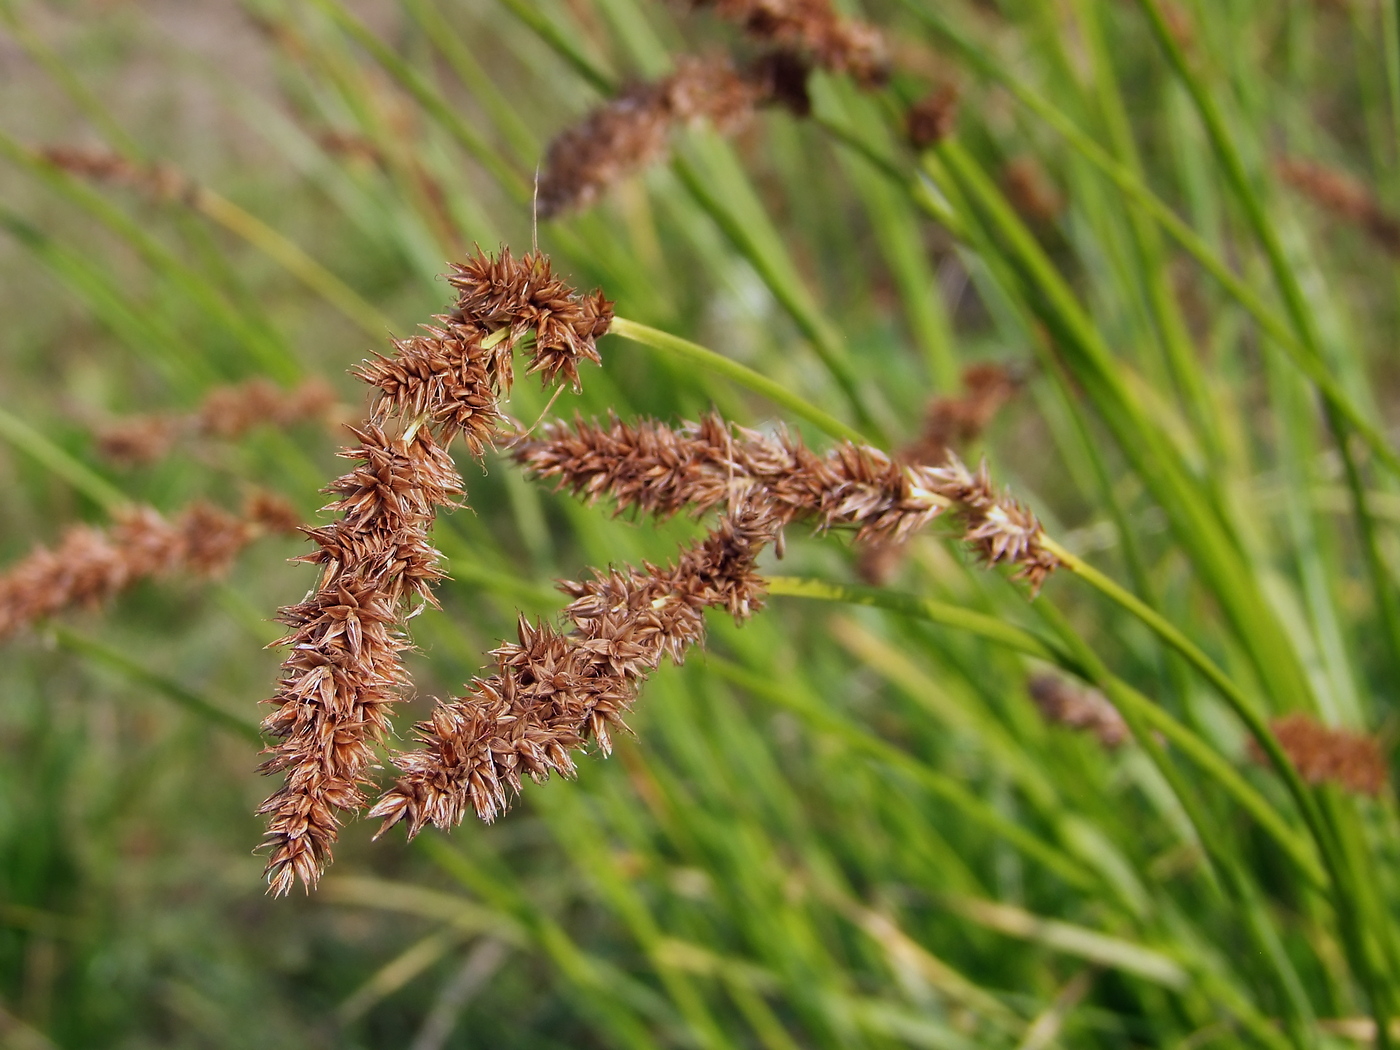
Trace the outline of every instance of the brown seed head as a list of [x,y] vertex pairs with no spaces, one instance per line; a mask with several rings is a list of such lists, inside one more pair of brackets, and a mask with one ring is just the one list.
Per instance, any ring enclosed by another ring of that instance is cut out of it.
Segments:
[[1098,691],[1079,688],[1057,675],[1043,674],[1032,677],[1027,684],[1030,697],[1047,721],[1094,734],[1105,749],[1115,750],[1128,740],[1130,733],[1119,711]]
[[945,83],[912,106],[906,116],[906,132],[908,140],[915,150],[924,150],[950,136],[955,128],[961,90],[955,84]]
[[421,749],[394,758],[402,776],[369,812],[384,821],[379,834],[403,821],[411,838],[428,823],[444,829],[457,825],[469,811],[488,823],[506,809],[526,776],[540,782],[554,772],[570,777],[576,772],[571,753],[593,740],[606,752],[641,684],[667,654],[679,664],[689,648],[704,638],[703,608],[722,607],[741,620],[761,606],[762,582],[753,569],[758,553],[776,537],[779,525],[763,504],[746,504],[721,520],[700,543],[684,551],[673,567],[611,570],[585,582],[563,582],[560,588],[572,599],[563,614],[574,626],[566,633],[520,618],[517,641],[495,649],[496,673],[473,681],[466,697],[437,704],[430,719],[415,727]]
[[141,579],[187,572],[206,577],[221,575],[258,532],[253,524],[203,503],[194,503],[170,521],[150,507],[137,507],[121,513],[107,530],[85,525],[69,527],[54,548],[38,548],[0,576],[0,640],[29,625],[73,607],[95,607],[106,603]]
[[[1378,796],[1386,787],[1389,777],[1387,762],[1379,740],[1373,736],[1323,726],[1306,714],[1295,713],[1271,720],[1270,727],[1283,751],[1293,763],[1301,777],[1310,784],[1332,783],[1352,793]],[[1249,743],[1250,756],[1256,763],[1267,764],[1267,757],[1252,738]]]
[[1278,161],[1276,166],[1280,175],[1285,181],[1325,210],[1359,227],[1379,246],[1392,255],[1400,256],[1400,219],[1387,212],[1372,191],[1359,181],[1346,174],[1314,162],[1298,159],[1285,158]]
[[888,80],[890,69],[887,46],[877,29],[866,23],[840,17],[826,0],[693,0],[695,7],[713,6],[719,16],[738,25],[753,39],[782,48],[796,50],[809,57],[813,64],[830,72],[848,74],[864,88],[878,88]]

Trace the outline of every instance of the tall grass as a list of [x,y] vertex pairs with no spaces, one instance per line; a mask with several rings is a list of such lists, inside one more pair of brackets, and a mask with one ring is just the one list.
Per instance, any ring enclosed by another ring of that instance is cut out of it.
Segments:
[[[275,425],[182,441],[156,462],[123,468],[102,457],[102,427],[136,413],[195,419],[212,391],[262,377],[287,388],[320,376],[357,405],[347,370],[449,305],[443,273],[474,246],[538,247],[577,289],[603,288],[621,318],[576,395],[518,382],[505,409],[528,427],[543,415],[694,420],[711,410],[761,432],[786,426],[819,452],[848,437],[895,451],[918,438],[927,402],[957,397],[964,368],[992,361],[1026,380],[976,443],[960,449],[1032,506],[1062,567],[1032,601],[1025,586],[975,563],[937,527],[911,544],[888,584],[859,583],[859,546],[789,527],[784,560],[764,559],[768,607],[740,626],[712,614],[706,648],[647,682],[611,759],[580,757],[578,779],[529,786],[501,821],[405,840],[352,821],[316,894],[273,901],[261,893],[254,728],[277,672],[270,617],[315,584],[296,540],[259,538],[221,583],[181,577],[141,582],[101,613],[64,613],[7,642],[0,676],[0,1046],[1038,1047],[1389,1046],[1400,1039],[1400,829],[1393,787],[1326,773],[1317,752],[1351,772],[1394,747],[1399,657],[1394,246],[1376,233],[1395,212],[1400,49],[1393,4],[1065,0],[841,5],[882,31],[895,72],[884,86],[813,72],[810,117],[766,107],[732,135],[701,121],[670,134],[668,158],[611,186],[590,209],[536,219],[535,174],[553,136],[688,55],[757,51],[714,7],[625,0],[353,3],[329,0],[208,6],[218,43],[172,31],[142,7],[0,3],[0,47],[12,102],[0,117],[0,295],[9,321],[0,392],[0,555],[12,566],[80,521],[99,527],[144,504],[172,517],[200,497],[233,509],[252,486],[280,491],[312,523],[336,465],[324,427]],[[397,734],[479,671],[519,614],[554,617],[565,604],[550,583],[613,564],[663,563],[706,526],[611,514],[531,481],[503,454],[466,473],[469,509],[441,516],[433,535],[450,576],[412,626],[415,691]],[[1068,700],[1116,711],[1131,738],[1120,747],[1046,718],[1030,684],[1051,674]],[[905,139],[909,107],[952,82],[961,95],[953,132],[916,150]],[[1307,191],[1303,163],[1346,173],[1365,198]],[[1363,733],[1358,752],[1318,728],[1301,755],[1297,725]],[[74,146],[108,158],[105,170],[72,163]]]

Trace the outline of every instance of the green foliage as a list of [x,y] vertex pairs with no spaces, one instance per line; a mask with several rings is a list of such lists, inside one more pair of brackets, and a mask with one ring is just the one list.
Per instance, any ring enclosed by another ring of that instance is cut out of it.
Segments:
[[[12,100],[0,118],[0,300],[9,324],[0,376],[0,555],[7,562],[131,501],[173,510],[201,495],[228,505],[251,484],[279,490],[313,521],[336,442],[306,427],[184,447],[157,464],[121,471],[100,458],[92,425],[124,413],[190,410],[221,383],[324,376],[358,406],[348,368],[445,307],[441,270],[473,245],[539,246],[578,288],[602,287],[628,321],[551,413],[692,418],[713,406],[746,427],[790,426],[817,448],[856,432],[892,449],[916,436],[925,405],[973,362],[999,361],[1029,380],[972,453],[1033,506],[1068,563],[1037,598],[925,536],[889,588],[858,587],[849,539],[791,534],[765,612],[740,628],[715,617],[707,649],[649,681],[613,759],[583,758],[578,780],[529,787],[504,820],[414,841],[348,825],[332,872],[309,900],[262,897],[251,724],[277,673],[270,616],[312,583],[295,542],[262,540],[224,583],[143,583],[102,614],[80,614],[7,641],[0,676],[0,1047],[863,1047],[1384,1046],[1400,1008],[1400,821],[1389,785],[1376,799],[1303,783],[1267,726],[1288,711],[1393,740],[1400,675],[1397,492],[1394,260],[1360,231],[1305,202],[1276,175],[1278,156],[1307,156],[1349,170],[1394,206],[1400,45],[1392,3],[869,1],[862,12],[894,42],[897,74],[876,93],[815,72],[811,119],[767,110],[735,138],[687,128],[669,161],[615,187],[593,210],[535,224],[531,184],[550,137],[630,80],[665,73],[675,54],[750,48],[710,11],[640,0],[453,4],[438,0],[199,3],[165,29],[139,4],[0,2],[0,47]],[[414,619],[416,700],[400,714],[401,733],[477,671],[517,618],[560,608],[551,580],[615,562],[665,561],[696,524],[634,522],[533,486],[498,456],[433,536],[450,563],[441,608]],[[1049,668],[1106,694],[1135,737],[1115,751],[1040,716],[1025,683]],[[158,160],[199,190],[161,195],[70,174],[32,147],[97,142],[137,170]],[[957,133],[919,154],[904,144],[903,113],[938,77],[962,84]],[[1030,157],[1063,201],[1052,215],[1019,210],[1004,171]],[[528,426],[546,410],[546,395],[522,380],[507,410]]]

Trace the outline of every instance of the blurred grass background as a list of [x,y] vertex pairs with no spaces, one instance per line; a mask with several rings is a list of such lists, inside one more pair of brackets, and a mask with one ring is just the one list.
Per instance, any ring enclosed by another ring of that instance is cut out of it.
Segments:
[[[1385,248],[1289,190],[1274,170],[1278,157],[1313,158],[1356,177],[1395,208],[1400,44],[1390,2],[907,0],[844,6],[883,27],[900,73],[878,94],[815,73],[813,119],[766,112],[732,141],[700,127],[677,137],[674,160],[618,187],[593,211],[534,226],[530,186],[547,141],[627,79],[663,74],[676,54],[754,51],[711,13],[646,0],[189,2],[6,0],[0,7],[0,303],[7,321],[0,367],[0,555],[8,565],[74,522],[108,520],[111,490],[170,512],[201,495],[232,507],[251,484],[283,492],[310,522],[337,467],[335,436],[312,425],[187,446],[152,466],[121,470],[98,456],[93,426],[131,413],[189,411],[220,384],[326,377],[351,406],[363,400],[346,369],[446,305],[445,262],[479,245],[540,246],[581,290],[601,285],[624,316],[714,347],[892,448],[915,437],[928,399],[958,393],[961,369],[986,360],[1018,369],[1029,381],[977,448],[1061,541],[1136,595],[1138,615],[1066,571],[1035,601],[933,535],[919,540],[889,590],[857,593],[790,583],[742,630],[716,617],[707,649],[649,683],[612,760],[584,759],[579,780],[531,787],[498,825],[370,843],[371,825],[347,825],[333,870],[310,898],[265,899],[253,809],[268,792],[249,738],[179,702],[192,696],[252,726],[277,674],[270,615],[313,583],[295,540],[262,540],[223,583],[144,583],[103,613],[74,615],[6,642],[0,676],[0,1039],[3,1047],[1196,1047],[1381,1045],[1400,998],[1396,802],[1292,785],[1246,757],[1251,724],[1292,710],[1394,741],[1400,648],[1396,601],[1396,277]],[[483,475],[465,462],[471,508],[440,520],[434,537],[451,564],[442,607],[414,620],[416,693],[401,730],[477,671],[516,618],[560,607],[549,581],[613,562],[666,559],[695,524],[632,522],[539,489],[497,458]],[[692,419],[713,405],[746,426],[794,425],[818,448],[830,439],[732,381],[617,337],[554,412]],[[1025,683],[1050,661],[1108,689],[1140,738],[1118,752],[1041,719]],[[159,162],[202,189],[172,196],[66,174],[34,152],[52,144],[107,150],[139,168]],[[963,92],[956,136],[918,156],[902,143],[903,108],[945,81]],[[792,537],[777,573],[844,586],[856,580],[849,539]],[[995,618],[1045,648],[1039,661],[977,623],[931,623],[949,605]],[[546,398],[522,381],[509,409],[532,422]],[[1037,209],[1013,164],[1045,187]],[[945,604],[909,616],[907,594]]]

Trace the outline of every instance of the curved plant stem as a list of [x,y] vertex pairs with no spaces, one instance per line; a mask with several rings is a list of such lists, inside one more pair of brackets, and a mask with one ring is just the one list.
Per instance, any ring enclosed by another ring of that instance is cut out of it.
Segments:
[[871,443],[861,432],[814,406],[779,383],[744,365],[697,344],[663,331],[617,316],[612,323],[609,333],[669,354],[734,381],[811,423],[830,436],[860,444]]
[[0,407],[0,438],[26,454],[63,479],[110,514],[128,508],[132,503],[120,490],[58,445],[18,417]]
[[1173,743],[1206,772],[1271,835],[1316,889],[1325,889],[1327,877],[1308,841],[1291,829],[1275,809],[1208,743],[1132,686],[1101,668],[1094,670],[1067,649],[1031,631],[998,618],[920,596],[879,588],[841,584],[812,578],[777,576],[766,579],[770,594],[877,607],[966,632],[1025,655],[1051,663],[1093,685],[1111,684],[1113,702]]

